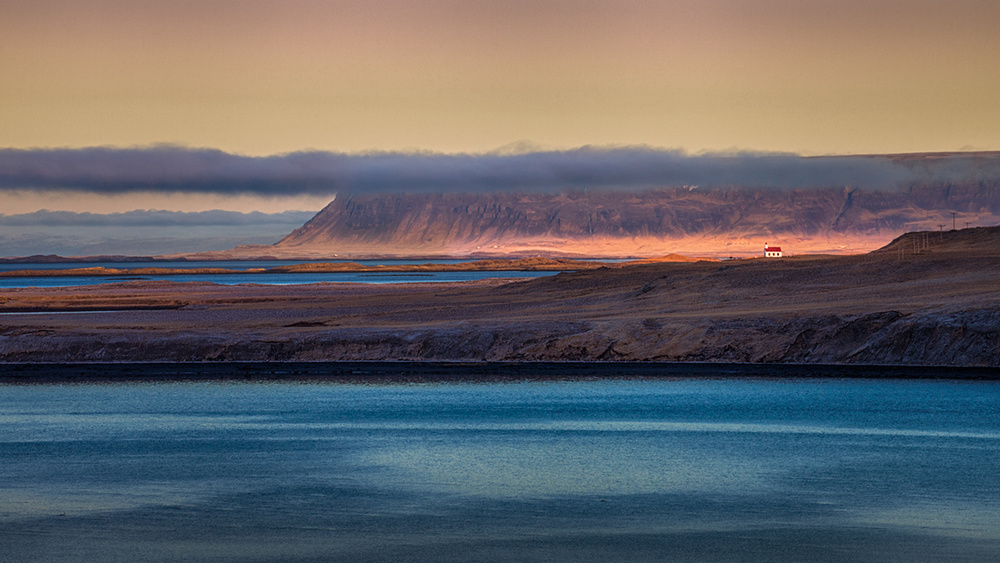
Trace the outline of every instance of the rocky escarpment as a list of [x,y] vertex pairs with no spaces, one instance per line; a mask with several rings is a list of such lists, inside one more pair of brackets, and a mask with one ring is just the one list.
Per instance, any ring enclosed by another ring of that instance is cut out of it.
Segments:
[[938,224],[952,225],[954,211],[964,224],[993,224],[1000,220],[1000,180],[918,185],[895,191],[868,191],[847,187],[788,190],[772,190],[745,188],[705,189],[686,187],[631,192],[601,191],[561,193],[391,194],[363,195],[343,193],[306,224],[275,244],[276,252],[321,251],[345,254],[371,252],[468,254],[510,247],[572,248],[576,245],[599,241],[646,241],[688,239],[718,239],[719,250],[725,250],[725,243],[740,239],[781,240],[805,240],[819,238],[876,238],[884,242],[905,231],[917,229],[936,230]]
[[684,361],[719,362],[1000,366],[1000,311],[990,309],[913,314],[888,311],[859,315],[786,318],[764,317],[722,320],[715,319],[681,323],[652,318],[635,321],[511,324],[457,323],[431,327],[381,328],[335,328],[285,331],[284,335],[183,331],[152,338],[137,332],[98,333],[62,335],[52,331],[6,329],[0,337],[0,360],[5,362],[210,361],[317,361],[384,360],[463,361]]

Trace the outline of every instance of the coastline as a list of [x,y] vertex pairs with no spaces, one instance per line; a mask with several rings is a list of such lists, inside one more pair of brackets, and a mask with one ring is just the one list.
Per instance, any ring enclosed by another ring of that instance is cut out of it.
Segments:
[[150,362],[0,363],[0,384],[60,384],[135,382],[242,381],[247,382],[310,382],[356,384],[489,383],[529,381],[563,381],[607,379],[811,379],[953,380],[958,381],[1000,381],[1000,367],[813,364],[760,364],[704,362],[462,362],[363,361],[359,362]]
[[99,266],[82,268],[50,269],[28,269],[0,271],[0,278],[40,277],[108,277],[154,275],[160,276],[203,275],[244,275],[314,273],[375,273],[446,272],[541,271],[576,271],[606,268],[619,268],[628,265],[675,262],[718,261],[706,258],[693,258],[677,255],[668,255],[658,258],[629,260],[625,262],[607,262],[596,260],[553,259],[547,258],[495,259],[476,260],[457,263],[427,263],[417,264],[367,265],[354,262],[332,262],[306,263],[265,268],[238,269],[185,267],[181,268],[151,267],[123,268],[111,268]]
[[327,283],[287,286],[254,284],[227,286],[208,282],[132,281],[91,286],[10,289],[0,296],[0,361],[9,363],[106,362],[346,362],[365,361],[466,362],[612,362],[847,365],[1000,366],[1000,228],[939,233],[921,247],[920,233],[903,237],[879,252],[849,257],[816,256],[715,262],[646,263],[563,273],[528,280],[486,279],[472,282],[372,284]]

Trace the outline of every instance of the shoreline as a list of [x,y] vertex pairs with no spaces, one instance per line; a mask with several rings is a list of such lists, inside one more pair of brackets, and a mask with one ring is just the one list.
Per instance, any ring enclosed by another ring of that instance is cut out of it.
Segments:
[[[1000,366],[1000,293],[1000,228],[941,234],[928,249],[919,234],[900,238],[882,251],[862,256],[630,264],[512,281],[491,279],[474,282],[381,284],[231,285],[145,281],[62,288],[18,288],[0,294],[0,312],[49,313],[4,315],[0,324],[0,361],[16,363],[47,362],[471,362],[487,362],[575,362],[650,362],[659,367],[674,362],[777,365]],[[87,310],[88,314],[54,314]]]
[[319,382],[369,384],[416,383],[474,383],[611,379],[846,379],[1000,381],[1000,367],[848,364],[775,364],[708,362],[551,362],[334,361],[274,362],[110,362],[0,363],[0,384],[226,381],[267,382]]
[[17,269],[0,272],[0,278],[51,277],[118,277],[148,275],[167,276],[196,275],[241,275],[319,273],[407,273],[533,271],[575,271],[614,267],[629,264],[662,262],[687,262],[696,260],[678,256],[668,256],[661,259],[620,262],[587,261],[563,259],[533,258],[510,260],[480,260],[446,264],[431,263],[382,265],[366,265],[355,262],[324,262],[304,263],[263,268],[238,269],[185,267],[181,268],[149,267],[123,268],[110,268],[99,266],[80,268]]

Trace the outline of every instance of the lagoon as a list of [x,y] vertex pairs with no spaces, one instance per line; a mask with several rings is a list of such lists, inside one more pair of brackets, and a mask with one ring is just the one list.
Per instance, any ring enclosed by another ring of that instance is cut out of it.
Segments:
[[[60,276],[0,277],[0,288],[47,287],[66,287],[138,281],[210,282],[225,285],[248,284],[291,285],[327,282],[340,283],[399,283],[471,281],[492,278],[530,278],[556,275],[558,271],[512,271],[397,272],[261,273],[233,274],[169,274],[147,275],[85,276]],[[124,269],[155,268],[183,269],[188,268],[222,268],[234,270],[263,269],[314,262],[273,260],[269,261],[161,262],[104,262],[82,263],[0,264],[0,272],[20,270],[55,270],[98,267]],[[353,261],[367,266],[417,264],[457,264],[468,260],[363,260]]]
[[505,561],[885,561],[996,560],[1000,555],[1000,385],[994,381],[701,377],[579,377],[497,380],[371,380],[106,382],[79,384],[0,385],[0,560],[121,561]]

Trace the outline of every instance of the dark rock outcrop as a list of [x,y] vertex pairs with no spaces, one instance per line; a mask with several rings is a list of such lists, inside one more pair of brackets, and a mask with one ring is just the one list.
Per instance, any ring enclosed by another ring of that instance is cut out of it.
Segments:
[[347,361],[351,360],[490,361],[676,361],[782,363],[1000,366],[1000,312],[993,310],[969,310],[953,312],[904,315],[893,310],[856,316],[803,317],[792,320],[780,318],[754,318],[728,321],[708,320],[660,326],[649,322],[580,322],[571,324],[543,323],[520,325],[458,323],[430,328],[335,328],[283,335],[177,333],[151,339],[137,332],[95,335],[28,332],[0,335],[0,362],[207,361]]

